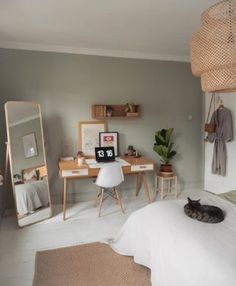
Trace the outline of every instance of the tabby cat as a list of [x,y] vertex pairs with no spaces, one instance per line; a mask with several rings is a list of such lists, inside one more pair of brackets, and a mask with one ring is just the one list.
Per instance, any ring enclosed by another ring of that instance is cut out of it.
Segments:
[[224,214],[222,210],[219,207],[207,205],[202,205],[200,204],[200,200],[192,200],[189,198],[188,197],[188,202],[184,207],[184,211],[186,215],[194,219],[196,219],[203,222],[212,223],[218,223],[224,220]]

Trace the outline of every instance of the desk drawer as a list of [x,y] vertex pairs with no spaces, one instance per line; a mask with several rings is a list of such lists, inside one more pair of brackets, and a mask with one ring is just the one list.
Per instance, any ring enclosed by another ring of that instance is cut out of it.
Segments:
[[62,170],[62,177],[72,177],[87,176],[88,174],[88,169],[77,169],[75,170]]
[[154,169],[153,164],[145,164],[143,165],[135,165],[131,166],[131,170],[132,172],[143,171],[153,170]]

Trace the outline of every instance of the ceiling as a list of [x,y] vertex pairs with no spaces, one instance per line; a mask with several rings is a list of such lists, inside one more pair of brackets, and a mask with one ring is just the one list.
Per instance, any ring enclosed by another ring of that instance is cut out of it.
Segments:
[[129,0],[33,0],[0,0],[0,47],[48,51],[115,56],[122,57],[156,59],[184,61],[189,61],[189,47],[192,32],[199,27],[201,12],[217,1],[211,0]]

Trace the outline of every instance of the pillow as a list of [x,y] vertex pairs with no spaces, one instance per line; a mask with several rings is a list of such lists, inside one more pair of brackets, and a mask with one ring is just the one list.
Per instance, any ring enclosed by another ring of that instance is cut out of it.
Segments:
[[25,183],[35,181],[39,180],[38,179],[38,171],[35,169],[30,169],[32,170],[27,170],[26,172],[26,169],[23,173],[23,179]]

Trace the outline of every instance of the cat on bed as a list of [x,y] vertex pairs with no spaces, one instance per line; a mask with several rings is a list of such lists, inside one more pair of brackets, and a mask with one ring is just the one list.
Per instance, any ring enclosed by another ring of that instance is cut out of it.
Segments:
[[207,205],[201,205],[200,203],[200,199],[198,200],[192,200],[189,198],[188,197],[188,202],[184,207],[184,211],[186,215],[194,219],[196,219],[203,222],[212,223],[218,223],[224,220],[224,214],[222,210],[219,207]]

